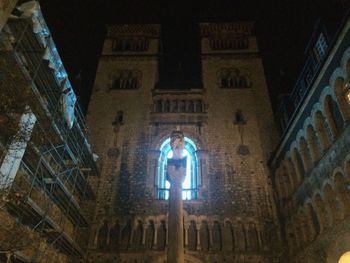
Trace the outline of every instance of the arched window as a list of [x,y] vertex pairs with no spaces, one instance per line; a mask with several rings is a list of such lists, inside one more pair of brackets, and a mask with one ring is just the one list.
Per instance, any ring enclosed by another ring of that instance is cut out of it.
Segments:
[[[184,138],[185,144],[184,154],[187,158],[186,176],[183,185],[183,192],[182,194],[183,200],[197,199],[198,195],[198,161],[196,153],[197,149],[196,146],[192,140],[186,137]],[[160,156],[158,162],[158,168],[157,175],[155,183],[157,187],[157,198],[162,199],[168,199],[169,195],[170,183],[166,180],[167,164],[167,159],[172,157],[173,153],[171,149],[170,142],[170,137],[163,142],[160,148]]]

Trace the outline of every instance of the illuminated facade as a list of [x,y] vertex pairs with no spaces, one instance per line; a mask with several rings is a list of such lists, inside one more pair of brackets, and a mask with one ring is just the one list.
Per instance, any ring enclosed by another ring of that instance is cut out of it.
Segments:
[[[350,102],[349,98],[350,24],[350,20],[346,20],[332,40],[325,37],[327,35],[321,23],[315,31],[308,48],[309,57],[294,89],[287,100],[278,111],[283,132],[280,142],[270,161],[276,193],[276,201],[278,208],[282,231],[286,244],[286,257],[292,262],[323,263],[337,263],[341,256],[349,250],[350,239],[349,224],[350,194],[349,187],[350,179],[349,132]],[[346,254],[339,263],[348,260]]]
[[204,23],[199,25],[201,32],[201,60],[202,82],[196,83],[179,81],[172,83],[162,82],[159,77],[160,25],[113,25],[108,27],[108,32],[100,59],[87,117],[96,150],[103,163],[98,193],[94,229],[90,242],[89,257],[92,262],[118,261],[123,262],[165,262],[168,243],[168,207],[169,185],[166,173],[166,162],[171,153],[169,139],[172,131],[178,129],[184,132],[187,157],[187,178],[183,184],[185,262],[270,262],[278,258],[281,249],[279,232],[271,185],[268,178],[267,159],[273,149],[276,133],[263,70],[252,23],[212,24]]

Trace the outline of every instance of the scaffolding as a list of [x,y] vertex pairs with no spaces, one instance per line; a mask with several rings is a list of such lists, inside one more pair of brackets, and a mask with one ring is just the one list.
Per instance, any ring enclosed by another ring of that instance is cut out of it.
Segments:
[[84,260],[84,249],[89,231],[89,223],[91,219],[86,212],[86,207],[91,206],[95,197],[88,180],[88,176],[97,176],[96,157],[88,141],[82,111],[75,101],[75,96],[61,61],[37,3],[33,1],[24,8],[18,8],[24,15],[9,20],[1,35],[0,68],[0,92],[8,96],[10,102],[0,120],[6,119],[8,123],[14,123],[16,128],[8,137],[0,133],[1,172],[0,177],[1,212],[0,219],[0,262],[59,262]]

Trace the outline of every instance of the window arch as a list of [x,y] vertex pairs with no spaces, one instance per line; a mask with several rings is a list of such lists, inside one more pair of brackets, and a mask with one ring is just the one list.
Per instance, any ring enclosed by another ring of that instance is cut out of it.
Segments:
[[[186,176],[185,180],[183,184],[183,190],[182,194],[183,200],[197,199],[198,195],[198,161],[196,152],[197,148],[193,141],[187,137],[184,138],[185,143],[184,150],[184,154],[187,158]],[[168,200],[169,196],[170,183],[166,180],[167,166],[167,159],[172,157],[172,151],[170,143],[170,138],[167,138],[162,144],[160,148],[160,156],[158,162],[158,166],[156,179],[155,183],[157,188],[157,198]]]

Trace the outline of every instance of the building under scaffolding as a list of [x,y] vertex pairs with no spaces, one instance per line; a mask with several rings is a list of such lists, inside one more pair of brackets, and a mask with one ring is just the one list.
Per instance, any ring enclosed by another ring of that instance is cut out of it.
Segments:
[[62,63],[36,1],[31,1],[18,6],[12,13],[11,17],[1,31],[0,40],[0,162],[0,262],[71,262],[84,261],[84,249],[87,244],[89,233],[90,212],[94,207],[94,194],[90,184],[98,174],[95,163],[97,156],[94,154],[87,138],[84,119]]

